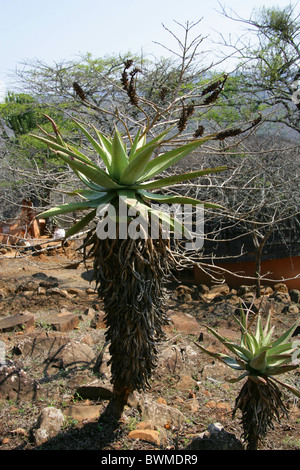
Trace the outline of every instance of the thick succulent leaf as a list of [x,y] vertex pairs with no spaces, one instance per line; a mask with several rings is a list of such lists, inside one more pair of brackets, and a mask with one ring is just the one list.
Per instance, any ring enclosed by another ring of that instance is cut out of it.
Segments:
[[268,330],[267,334],[263,337],[262,342],[263,345],[267,345],[271,344],[271,342],[272,336],[275,330],[275,326],[274,326]]
[[267,355],[268,355],[270,349],[270,345],[266,346],[261,346],[255,351],[255,355],[261,354],[262,352],[266,351]]
[[251,360],[253,358],[253,354],[247,349],[240,345],[235,344],[230,341],[226,338],[217,333],[215,330],[208,326],[205,327],[225,346],[232,352],[240,357],[244,360],[247,361]]
[[133,141],[129,155],[129,160],[130,160],[136,156],[136,154],[137,150],[146,144],[146,134],[144,134],[141,138],[142,129],[139,129]]
[[[77,158],[84,162],[86,162],[91,165],[94,165],[95,167],[99,166],[95,163],[84,154],[79,150],[73,146],[72,146],[68,144],[66,146],[69,150],[73,152],[73,154],[77,155]],[[88,162],[87,159],[87,157],[88,158]]]
[[164,195],[152,193],[145,190],[138,189],[137,192],[147,199],[157,202],[164,203],[177,204],[175,203],[182,204],[191,205],[193,206],[202,205],[207,208],[221,209],[221,206],[217,204],[203,202],[198,200],[194,198],[182,196],[172,195]]
[[271,369],[267,371],[268,375],[275,376],[279,375],[284,374],[287,372],[289,372],[297,369],[298,367],[298,365],[281,365],[281,366],[269,368]]
[[[111,163],[112,143],[110,139],[103,134],[93,126],[92,126],[98,138],[100,145],[106,156],[106,160],[107,164],[106,165],[108,169],[110,169]],[[105,159],[102,160],[105,161]]]
[[225,342],[224,344],[227,348],[246,361],[250,361],[253,357],[253,354],[246,348],[240,345],[229,342]]
[[267,357],[268,366],[273,367],[275,367],[281,365],[288,364],[292,362],[292,352],[294,351],[293,349],[290,353],[286,354],[275,355],[270,357]]
[[197,343],[195,343],[198,347],[200,349],[205,353],[216,359],[217,359],[224,363],[231,368],[237,370],[244,370],[246,369],[240,365],[242,364],[238,362],[233,358],[227,355],[220,353],[215,353],[211,351],[210,351]]
[[88,179],[85,175],[78,171],[73,168],[73,170],[77,177],[88,187],[92,190],[102,192],[104,191],[105,193],[107,190],[108,189],[104,187],[96,184]]
[[191,234],[187,228],[180,222],[174,217],[172,217],[167,213],[161,210],[157,210],[145,203],[141,197],[133,190],[125,189],[127,190],[119,190],[118,193],[119,196],[123,196],[127,199],[124,199],[125,203],[129,206],[140,212],[150,223],[150,219],[152,224],[162,222],[164,227],[167,227],[170,231],[176,233],[178,237],[178,235],[184,236],[189,239],[193,238]]
[[78,171],[97,184],[104,187],[111,189],[115,189],[120,187],[108,174],[98,167],[93,167],[75,160],[72,160],[69,156],[64,153],[59,151],[57,154],[62,160],[69,164],[72,169]]
[[99,131],[96,127],[92,125],[93,128],[96,134],[103,149],[107,149],[106,150],[109,155],[111,155],[112,147],[112,143],[111,139],[107,137]]
[[225,379],[230,383],[236,383],[240,381],[246,377],[249,376],[249,372],[247,371],[245,372],[236,378],[229,379]]
[[[44,112],[43,116],[45,117],[51,122],[53,130],[55,134],[55,140],[60,144],[63,146],[66,146],[65,142],[64,142],[61,134],[56,124],[52,118],[46,114]],[[42,129],[45,134],[47,134],[47,132]],[[41,129],[39,126],[38,127]]]
[[298,319],[294,324],[274,342],[273,341],[272,346],[273,348],[285,342],[291,337],[293,333],[300,321],[300,319]]
[[263,336],[263,331],[261,319],[261,315],[259,314],[257,318],[256,330],[255,335],[256,341],[260,344],[262,342]]
[[170,167],[192,152],[194,150],[200,146],[210,138],[206,137],[197,141],[192,142],[164,153],[165,154],[160,155],[149,162],[148,163],[145,168],[144,176],[139,179],[139,181],[143,181],[147,179],[152,178],[166,169]]
[[294,387],[288,384],[282,382],[276,378],[276,379],[272,377],[272,381],[273,380],[285,388],[289,391],[293,393],[297,398],[300,398],[300,391]]
[[171,176],[148,182],[141,183],[138,188],[145,189],[156,189],[164,187],[171,186],[209,174],[220,172],[224,171],[228,169],[225,165],[220,167],[205,169],[188,173],[185,173]]
[[67,230],[66,234],[66,238],[70,237],[76,234],[82,230],[95,218],[97,209],[94,209],[90,212],[84,217],[70,228]]
[[77,202],[67,203],[50,209],[43,212],[38,215],[39,218],[44,218],[53,217],[62,214],[79,211],[88,209],[89,208],[98,206],[98,204],[94,205],[95,203],[96,202],[87,201],[83,201],[81,202]]
[[249,361],[249,366],[253,369],[257,370],[261,372],[265,370],[267,366],[266,351],[264,351],[254,357]]
[[240,328],[243,335],[247,330],[247,328],[244,322],[245,315],[242,308],[241,308],[240,312],[241,318],[241,320],[234,315],[233,314],[233,318]]
[[126,185],[131,185],[135,183],[144,173],[145,168],[151,156],[157,145],[154,144],[150,146],[144,146],[140,152],[132,159],[126,167],[121,175],[120,179],[120,183]]
[[275,343],[272,344],[268,351],[268,355],[272,356],[282,354],[287,354],[288,351],[292,352],[294,351],[293,344],[292,342],[285,342],[287,343],[280,344],[276,346]]
[[195,206],[197,205],[204,204],[204,203],[196,199],[189,197],[173,195],[164,195],[152,193],[145,190],[140,190],[141,189],[137,190],[137,192],[147,199],[150,200],[157,202],[164,203],[170,203],[187,204]]
[[269,313],[267,319],[263,333],[263,336],[266,337],[266,336],[270,330],[271,328],[271,313]]
[[111,160],[110,173],[113,177],[118,180],[126,167],[128,166],[128,158],[124,144],[119,133],[116,128],[112,142]]
[[53,141],[47,139],[41,136],[31,135],[33,137],[49,146],[51,149],[57,153],[62,152],[66,154],[73,159],[79,160],[85,164],[87,164],[96,168],[98,168],[96,164],[91,161],[88,157],[84,155],[79,152],[72,151],[68,146],[64,146],[57,143]]
[[155,137],[150,140],[149,142],[144,144],[145,145],[138,146],[135,153],[132,156],[132,158],[136,158],[140,152],[148,148],[148,147],[152,147],[154,144],[156,148],[157,147],[161,145],[161,144],[164,140],[167,134],[170,133],[170,132],[174,126],[175,125],[173,125],[163,131]]
[[[101,192],[94,190],[88,189],[77,189],[79,190],[75,190],[69,193],[68,194],[72,196],[77,196],[77,195],[85,199],[91,200],[94,199],[99,199],[97,198],[101,197]],[[103,190],[102,192],[107,192],[107,188],[103,188]]]
[[240,360],[239,362],[234,358],[221,354],[220,356],[223,362],[227,365],[233,369],[238,370],[245,370],[245,367],[243,367],[242,368]]
[[[37,126],[41,131],[42,132],[47,136],[47,139],[51,141],[59,144],[63,146],[66,146],[66,144],[63,140],[59,132],[59,137],[56,133],[56,136],[54,136],[46,131],[41,126],[37,125]],[[48,119],[50,118],[47,115]],[[32,136],[35,137],[37,136]]]
[[99,144],[84,127],[77,120],[73,119],[74,122],[84,134],[93,147],[102,159],[105,165],[105,166],[109,168],[110,164],[110,162],[107,154]]
[[254,354],[256,354],[259,348],[259,345],[255,337],[251,332],[247,331],[244,336],[244,340],[250,351]]
[[50,209],[38,215],[39,218],[55,217],[55,216],[67,213],[80,211],[88,209],[93,208],[97,209],[100,205],[106,204],[112,201],[115,197],[115,193],[110,193],[101,196],[98,199],[88,200],[80,202],[67,203]]

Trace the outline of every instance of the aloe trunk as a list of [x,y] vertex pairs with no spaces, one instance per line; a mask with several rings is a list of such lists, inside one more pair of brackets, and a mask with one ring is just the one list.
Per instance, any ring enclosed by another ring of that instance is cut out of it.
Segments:
[[89,251],[94,259],[94,279],[96,283],[99,297],[104,301],[105,319],[107,328],[106,337],[110,344],[109,349],[111,357],[111,372],[113,387],[113,398],[107,410],[117,418],[121,417],[129,395],[135,390],[145,390],[149,385],[149,380],[157,361],[157,346],[164,337],[163,325],[169,324],[165,309],[163,285],[175,264],[169,248],[169,241],[161,238],[155,240],[149,239],[111,239],[99,240],[95,233],[86,242],[85,249],[92,245]]
[[242,436],[247,444],[247,450],[257,450],[259,442],[266,435],[269,428],[273,430],[273,420],[280,422],[281,414],[288,415],[287,410],[281,398],[281,392],[274,382],[267,380],[265,384],[256,382],[250,376],[243,386],[236,400],[233,415],[233,417],[239,408],[242,413],[241,423],[243,428],[243,432]]

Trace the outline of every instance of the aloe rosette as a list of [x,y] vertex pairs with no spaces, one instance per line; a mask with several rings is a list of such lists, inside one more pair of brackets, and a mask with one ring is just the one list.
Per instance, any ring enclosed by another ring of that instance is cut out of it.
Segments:
[[[300,320],[299,320],[277,339],[272,339],[275,326],[271,327],[271,315],[269,313],[264,329],[262,325],[261,315],[258,314],[255,334],[249,331],[249,316],[249,311],[246,315],[241,308],[241,320],[234,316],[241,330],[241,342],[238,344],[222,336],[216,331],[209,326],[205,327],[234,355],[230,356],[225,354],[212,352],[197,343],[197,345],[202,351],[221,361],[233,369],[239,371],[243,371],[241,375],[234,379],[228,379],[232,382],[237,382],[247,377],[264,384],[266,378],[273,378],[297,368],[299,364],[293,364],[293,353],[297,351],[297,343],[289,341]],[[300,394],[298,390],[287,384],[280,383],[300,398]]]
[[[55,135],[50,134],[42,129],[44,135],[34,135],[34,137],[45,144],[74,171],[85,187],[70,193],[75,196],[79,196],[84,200],[77,202],[67,203],[47,210],[40,214],[39,217],[51,217],[70,212],[92,210],[66,232],[66,237],[74,235],[90,223],[96,216],[97,208],[103,204],[116,204],[118,197],[124,197],[129,206],[135,206],[138,210],[147,214],[162,214],[152,207],[150,203],[181,204],[189,204],[194,206],[202,204],[207,208],[221,208],[217,204],[205,203],[190,197],[160,194],[153,191],[212,173],[216,173],[226,170],[225,166],[200,170],[156,179],[159,174],[181,160],[208,140],[213,139],[212,135],[197,139],[152,158],[154,151],[168,140],[168,135],[172,130],[172,126],[165,130],[147,143],[145,134],[140,130],[131,142],[130,148],[127,152],[126,145],[117,128],[112,138],[106,136],[93,127],[96,138],[77,120],[73,120],[84,135],[104,164],[105,169],[96,164],[82,152],[64,141],[55,123],[50,117],[45,116],[51,121]],[[173,229],[180,227],[183,234],[189,235],[187,230],[176,219],[171,217],[170,221]]]

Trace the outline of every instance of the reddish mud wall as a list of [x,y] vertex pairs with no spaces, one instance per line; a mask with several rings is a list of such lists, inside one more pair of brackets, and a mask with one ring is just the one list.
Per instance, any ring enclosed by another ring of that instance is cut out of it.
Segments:
[[[280,282],[284,282],[289,289],[300,289],[300,256],[279,259],[267,260],[263,261],[261,273],[265,276],[266,280],[261,281],[262,285],[271,285]],[[247,277],[255,277],[255,262],[244,262],[242,263],[220,263],[218,266],[227,271],[238,274],[237,276],[226,273],[223,274],[225,281],[230,287],[235,288],[241,285],[254,285],[255,281],[252,279],[247,279]],[[215,284],[211,277],[195,266],[194,271],[194,277],[193,281],[197,284],[203,283],[208,285]],[[298,279],[290,279],[298,275]]]

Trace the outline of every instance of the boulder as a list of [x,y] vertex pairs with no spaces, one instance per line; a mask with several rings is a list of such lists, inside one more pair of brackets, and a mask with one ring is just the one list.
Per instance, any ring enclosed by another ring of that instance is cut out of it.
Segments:
[[129,432],[128,437],[132,439],[137,439],[148,442],[152,443],[158,446],[160,445],[160,442],[159,431],[150,429],[136,429]]
[[99,311],[97,312],[96,312],[92,320],[91,319],[90,327],[96,329],[104,329],[106,328],[105,317],[105,312],[103,311]]
[[[67,290],[59,288],[60,287],[50,287],[52,288],[47,289],[47,294],[49,295],[63,297],[63,298],[67,298],[71,299],[72,297],[67,291]],[[43,287],[45,287],[44,285]]]
[[158,366],[155,371],[157,374],[182,376],[186,374],[190,375],[194,373],[198,366],[197,361],[199,358],[199,353],[198,348],[184,343],[180,343],[176,344],[171,344],[164,348],[160,353],[158,357]]
[[200,326],[196,319],[192,315],[185,313],[180,312],[172,313],[171,312],[173,311],[169,311],[170,315],[171,324],[166,327],[167,330],[174,329],[181,331],[187,334],[198,335],[200,330]]
[[22,339],[17,342],[14,347],[12,352],[14,356],[18,356],[22,355],[25,359],[29,357],[35,360],[43,361],[54,355],[63,347],[70,342],[70,338],[66,335],[59,335],[53,332],[43,332],[39,333],[35,332],[31,332],[26,334],[22,336]]
[[102,408],[102,405],[72,405],[65,409],[64,414],[66,417],[74,419],[79,421],[88,420],[93,420],[98,418]]
[[180,295],[181,294],[188,294],[192,295],[194,291],[193,289],[185,285],[181,285],[177,286],[175,290],[176,290],[176,293]]
[[300,304],[300,290],[296,289],[291,289],[289,293],[291,301],[294,303]]
[[256,287],[255,286],[241,285],[237,290],[237,294],[238,296],[242,296],[246,294],[253,293],[254,295],[256,291]]
[[288,304],[287,306],[286,304],[282,310],[282,313],[288,314],[299,315],[300,310],[298,305],[296,304]]
[[64,311],[60,311],[62,312],[50,314],[46,317],[45,321],[53,330],[63,332],[67,332],[72,330],[77,326],[79,322],[79,318],[78,315],[76,315],[70,312]]
[[6,317],[0,319],[0,332],[5,332],[18,331],[32,331],[35,327],[35,323],[34,316],[26,312]]
[[0,372],[0,399],[3,400],[26,401],[30,401],[35,400],[40,397],[41,388],[24,370],[17,367],[12,363],[1,367]]
[[284,292],[279,290],[280,291],[274,291],[274,293],[270,295],[270,298],[273,299],[278,302],[288,303],[292,301],[291,300],[290,296],[288,292]]
[[96,400],[102,399],[106,400],[111,398],[113,393],[113,388],[111,384],[97,379],[89,384],[85,384],[77,388],[76,395],[83,399]]
[[187,448],[187,450],[243,450],[243,446],[241,442],[236,438],[234,434],[227,432],[220,423],[213,423],[215,424],[210,424],[205,432],[200,434],[196,437],[192,441]]
[[32,291],[37,291],[38,287],[39,287],[39,283],[35,281],[28,281],[27,283],[21,284],[17,287],[16,291],[15,291],[16,293],[29,291],[34,292]]
[[73,369],[80,368],[80,369],[84,366],[90,366],[91,362],[95,359],[95,353],[91,347],[84,343],[74,341],[70,341],[55,352],[45,361],[47,365],[50,370],[54,368],[65,369]]
[[205,301],[210,302],[214,300],[224,300],[224,296],[228,295],[230,293],[230,289],[228,285],[227,284],[224,284],[220,285],[213,285],[209,290],[209,291],[202,294],[202,297]]
[[145,399],[142,403],[139,404],[141,415],[143,421],[149,421],[153,423],[157,428],[166,428],[166,426],[179,426],[184,423],[186,419],[182,412],[176,408],[161,403],[149,401]]
[[226,284],[222,284],[220,285],[215,285],[211,286],[209,293],[214,293],[218,295],[225,295],[229,294],[230,290],[229,286]]
[[96,312],[94,308],[90,307],[89,307],[87,308],[86,308],[80,316],[80,317],[83,321],[87,319],[87,318],[91,319],[95,317],[94,316]]
[[275,292],[288,293],[288,289],[286,285],[283,283],[278,283],[274,285],[274,290]]
[[48,407],[43,409],[38,419],[34,430],[33,431],[33,435],[37,446],[41,445],[51,438],[52,438],[60,432],[62,427],[64,423],[64,416],[61,410],[53,407]]
[[207,294],[209,291],[210,290],[208,286],[204,284],[200,284],[198,287],[198,290],[200,294]]
[[261,295],[263,295],[267,296],[273,294],[274,291],[273,291],[272,287],[268,286],[262,286],[260,290],[261,290]]

